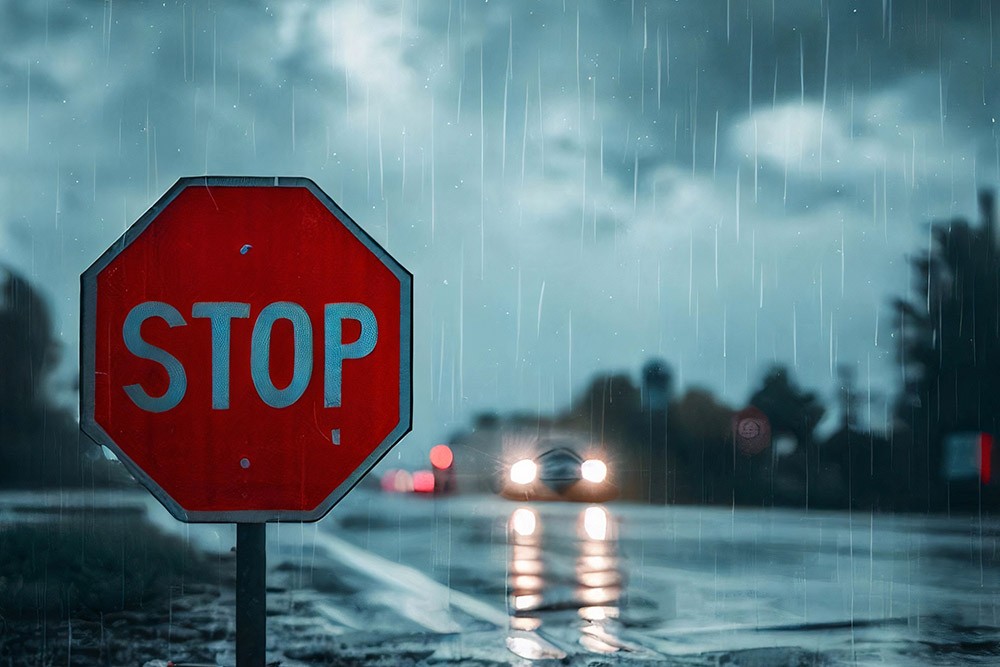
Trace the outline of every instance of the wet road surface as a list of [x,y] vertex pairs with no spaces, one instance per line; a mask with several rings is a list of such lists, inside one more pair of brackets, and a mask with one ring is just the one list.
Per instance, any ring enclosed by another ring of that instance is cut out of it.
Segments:
[[602,655],[639,661],[727,654],[759,655],[764,664],[805,655],[816,664],[995,664],[1000,662],[1000,523],[976,517],[897,517],[868,514],[719,508],[514,503],[485,496],[435,499],[363,492],[349,497],[320,528],[392,562],[403,564],[507,615],[507,649],[527,659]]
[[[516,503],[489,496],[464,496],[442,499],[358,489],[318,524],[272,524],[268,528],[268,655],[285,667],[339,664],[378,665],[653,664],[704,665],[1000,665],[1000,522],[976,517],[898,517],[864,514],[719,508]],[[168,617],[136,619],[135,626],[164,625],[150,636],[147,653],[176,660],[177,654],[208,656],[220,665],[232,665],[232,595],[224,588],[173,598]],[[50,494],[0,497],[0,523],[73,516],[79,505],[105,503],[118,511],[145,512],[152,521],[201,549],[230,556],[236,535],[233,525],[187,525],[176,522],[147,494],[135,492],[101,500],[95,495]],[[73,632],[50,625],[51,641],[79,653],[80,625]],[[212,618],[210,626],[200,627],[198,618]]]

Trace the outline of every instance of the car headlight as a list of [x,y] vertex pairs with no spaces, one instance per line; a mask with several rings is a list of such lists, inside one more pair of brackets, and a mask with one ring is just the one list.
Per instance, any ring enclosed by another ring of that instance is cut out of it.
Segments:
[[512,482],[518,484],[528,484],[534,481],[537,473],[537,465],[532,459],[523,459],[514,463],[510,468],[509,475]]
[[581,474],[584,479],[593,483],[601,483],[606,479],[607,473],[607,467],[605,463],[597,459],[588,459],[581,464]]

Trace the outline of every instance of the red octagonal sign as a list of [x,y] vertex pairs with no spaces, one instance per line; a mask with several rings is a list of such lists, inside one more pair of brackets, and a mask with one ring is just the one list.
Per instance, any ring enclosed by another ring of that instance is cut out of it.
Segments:
[[411,427],[412,276],[308,178],[201,178],[181,179],[82,275],[81,424],[86,435],[115,452],[128,468],[179,519],[186,521],[243,522],[319,519],[354,486]]

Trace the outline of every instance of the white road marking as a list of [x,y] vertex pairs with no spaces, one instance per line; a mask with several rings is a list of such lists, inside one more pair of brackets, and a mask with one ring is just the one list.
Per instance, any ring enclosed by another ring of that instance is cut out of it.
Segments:
[[473,618],[501,628],[507,628],[508,620],[507,613],[469,595],[448,587],[407,566],[388,560],[329,534],[319,531],[315,536],[316,545],[323,549],[328,556],[392,588],[407,593],[406,604],[402,604],[403,598],[388,600],[381,594],[376,596],[382,601],[390,603],[409,619],[434,632],[460,632],[463,628],[454,618],[450,610],[457,609]]

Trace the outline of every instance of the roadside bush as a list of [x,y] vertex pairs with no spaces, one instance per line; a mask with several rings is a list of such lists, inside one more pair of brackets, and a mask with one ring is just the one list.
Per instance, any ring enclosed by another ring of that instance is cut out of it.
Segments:
[[139,516],[91,516],[80,520],[56,520],[0,527],[0,614],[7,618],[66,617],[93,618],[112,612],[140,609],[168,598],[173,590],[181,593],[185,586],[198,583],[218,583],[221,579],[216,567],[178,538],[162,533]]

